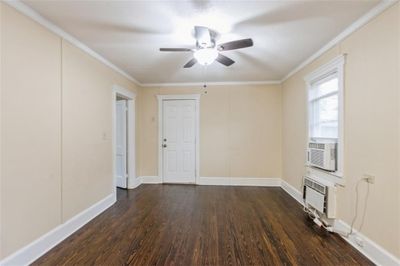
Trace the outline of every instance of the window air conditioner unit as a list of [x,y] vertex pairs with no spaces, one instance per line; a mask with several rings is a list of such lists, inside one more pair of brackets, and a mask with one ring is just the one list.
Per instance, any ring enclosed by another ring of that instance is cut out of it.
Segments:
[[333,172],[337,170],[337,143],[327,143],[309,142],[307,152],[307,162],[309,166],[313,166],[324,170]]
[[336,189],[334,185],[330,185],[330,186],[322,184],[308,177],[304,177],[303,196],[305,203],[306,207],[310,207],[310,206],[322,214],[326,214],[326,217],[331,219],[336,218]]

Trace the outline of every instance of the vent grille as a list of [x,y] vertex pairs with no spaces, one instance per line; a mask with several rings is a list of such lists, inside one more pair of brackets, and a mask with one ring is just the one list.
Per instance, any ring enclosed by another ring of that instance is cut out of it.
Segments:
[[324,150],[325,149],[325,145],[324,143],[320,143],[310,142],[309,144],[309,148],[316,149]]
[[309,142],[307,152],[307,163],[312,166],[328,171],[337,171],[337,143],[331,142],[327,143]]
[[311,163],[317,166],[322,167],[324,166],[324,151],[322,150],[315,149],[311,149],[310,151],[311,159]]
[[308,179],[303,180],[305,181],[305,185],[311,187],[312,187],[314,182]]
[[314,183],[313,186],[314,189],[323,194],[325,194],[325,186],[323,186],[317,183]]
[[336,218],[336,190],[333,184],[331,185],[319,182],[311,177],[305,176],[303,178],[303,197],[305,205],[307,208],[311,207],[317,211],[321,213],[325,213],[327,218]]
[[305,186],[307,186],[317,191],[322,194],[326,194],[326,186],[320,184],[314,181],[307,178],[305,178],[304,181]]

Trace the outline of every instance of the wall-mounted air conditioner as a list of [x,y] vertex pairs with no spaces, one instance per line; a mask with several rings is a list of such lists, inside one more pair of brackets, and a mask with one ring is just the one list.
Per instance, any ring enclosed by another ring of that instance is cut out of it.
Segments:
[[308,165],[312,166],[328,171],[333,171],[331,172],[337,171],[337,143],[325,143],[313,142],[309,142],[307,152],[307,161]]
[[326,185],[316,181],[308,177],[304,177],[303,196],[305,203],[306,207],[310,208],[311,207],[316,210],[322,214],[325,214],[327,218],[336,218],[336,189],[334,185]]

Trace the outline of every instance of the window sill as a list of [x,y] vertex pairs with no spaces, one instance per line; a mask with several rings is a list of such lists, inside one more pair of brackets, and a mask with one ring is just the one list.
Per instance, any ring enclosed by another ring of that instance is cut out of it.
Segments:
[[305,165],[306,169],[306,175],[316,180],[326,184],[327,185],[334,185],[345,186],[344,174],[340,172],[331,172],[307,165]]

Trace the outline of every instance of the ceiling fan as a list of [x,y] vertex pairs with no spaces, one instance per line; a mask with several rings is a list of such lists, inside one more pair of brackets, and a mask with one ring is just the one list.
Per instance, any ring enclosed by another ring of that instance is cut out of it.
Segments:
[[216,39],[218,35],[218,33],[206,27],[202,26],[194,26],[194,36],[196,40],[196,48],[160,48],[160,51],[167,52],[193,52],[193,58],[183,66],[188,69],[198,62],[199,64],[204,65],[209,65],[215,61],[227,66],[231,65],[236,62],[224,55],[219,52],[225,51],[239,49],[253,46],[253,41],[251,38],[247,39],[243,39],[219,44],[216,43]]

